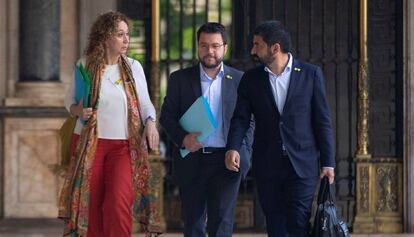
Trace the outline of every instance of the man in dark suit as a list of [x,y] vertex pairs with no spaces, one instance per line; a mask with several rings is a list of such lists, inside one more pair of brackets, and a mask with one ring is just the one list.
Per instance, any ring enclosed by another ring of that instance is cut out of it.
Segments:
[[[225,149],[230,122],[236,103],[238,85],[242,76],[242,72],[223,64],[223,59],[227,49],[225,27],[218,23],[206,23],[197,31],[198,41],[198,51],[200,63],[195,66],[177,71],[171,74],[168,83],[167,93],[161,111],[160,122],[174,144],[173,155],[173,176],[179,186],[182,205],[182,216],[184,223],[184,236],[193,237],[205,236],[205,225],[207,217],[207,232],[210,237],[218,236],[223,237],[231,236],[233,227],[233,213],[239,188],[241,177],[247,173],[251,151],[252,130],[247,128],[240,142],[240,154],[246,162],[239,165],[242,172],[236,172],[226,169],[224,161],[225,155]],[[218,126],[214,133],[201,142],[197,140],[198,133],[189,133],[180,126],[179,121],[181,117],[199,96],[204,96],[209,103],[213,115],[217,122]],[[178,150],[184,147],[190,151],[189,155],[182,158]]]
[[323,75],[319,67],[294,59],[290,51],[290,36],[287,30],[277,21],[268,21],[259,25],[254,32],[253,47],[251,52],[263,65],[245,72],[239,85],[237,104],[231,123],[226,154],[226,166],[229,170],[238,171],[238,165],[244,158],[239,155],[243,137],[249,126],[249,118],[254,114],[255,124],[252,161],[252,173],[256,180],[260,202],[266,218],[268,236],[276,237],[291,236],[298,237],[307,235],[313,195],[318,181],[318,177],[328,176],[332,184],[334,177],[334,148],[330,114],[326,97]]

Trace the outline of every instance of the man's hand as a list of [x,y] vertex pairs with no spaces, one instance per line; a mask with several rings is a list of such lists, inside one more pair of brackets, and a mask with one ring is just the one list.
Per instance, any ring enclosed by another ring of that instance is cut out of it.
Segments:
[[230,150],[226,152],[225,157],[225,162],[226,168],[233,171],[238,172],[240,168],[240,157],[239,153],[235,150]]
[[184,147],[191,152],[194,152],[200,149],[203,145],[197,140],[197,136],[201,135],[199,134],[201,133],[189,133],[184,137],[183,142]]
[[334,181],[334,176],[335,176],[334,172],[334,168],[328,167],[323,167],[321,170],[320,178],[322,179],[325,176],[327,176],[329,180],[329,182],[331,185]]

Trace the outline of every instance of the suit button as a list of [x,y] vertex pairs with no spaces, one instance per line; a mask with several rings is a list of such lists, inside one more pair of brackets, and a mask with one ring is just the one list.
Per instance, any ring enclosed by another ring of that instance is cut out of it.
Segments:
[[278,124],[281,126],[283,126],[283,122],[282,121]]

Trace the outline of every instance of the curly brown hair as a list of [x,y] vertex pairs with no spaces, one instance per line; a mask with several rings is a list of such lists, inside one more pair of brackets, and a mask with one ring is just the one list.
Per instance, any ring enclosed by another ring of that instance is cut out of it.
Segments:
[[88,69],[93,68],[96,66],[100,66],[105,64],[105,42],[117,32],[118,28],[118,23],[122,21],[126,23],[128,27],[130,26],[128,17],[123,14],[119,12],[110,11],[100,15],[98,17],[92,26],[90,31],[88,44],[84,52],[86,59],[86,66]]

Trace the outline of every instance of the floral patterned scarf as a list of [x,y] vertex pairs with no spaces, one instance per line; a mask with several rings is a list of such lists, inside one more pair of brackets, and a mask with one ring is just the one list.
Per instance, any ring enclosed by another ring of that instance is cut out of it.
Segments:
[[[60,194],[59,205],[59,218],[65,219],[65,225],[64,236],[86,237],[88,225],[89,203],[89,179],[91,175],[91,168],[94,160],[98,139],[97,109],[99,100],[99,95],[103,71],[104,69],[103,65],[98,65],[93,68],[87,66],[89,72],[92,72],[90,105],[93,109],[93,113],[83,128],[78,142],[69,164],[62,189]],[[143,128],[143,124],[141,123],[139,101],[137,93],[135,81],[132,74],[130,63],[126,56],[121,56],[118,63],[120,69],[121,77],[125,90],[127,99],[128,121],[128,134],[132,179],[132,183],[134,194],[132,212],[134,219],[142,224],[145,231],[153,233],[161,233],[160,221],[160,217],[156,206],[154,193],[155,189],[154,185],[150,179],[150,168],[148,158],[147,142],[142,140]]]

